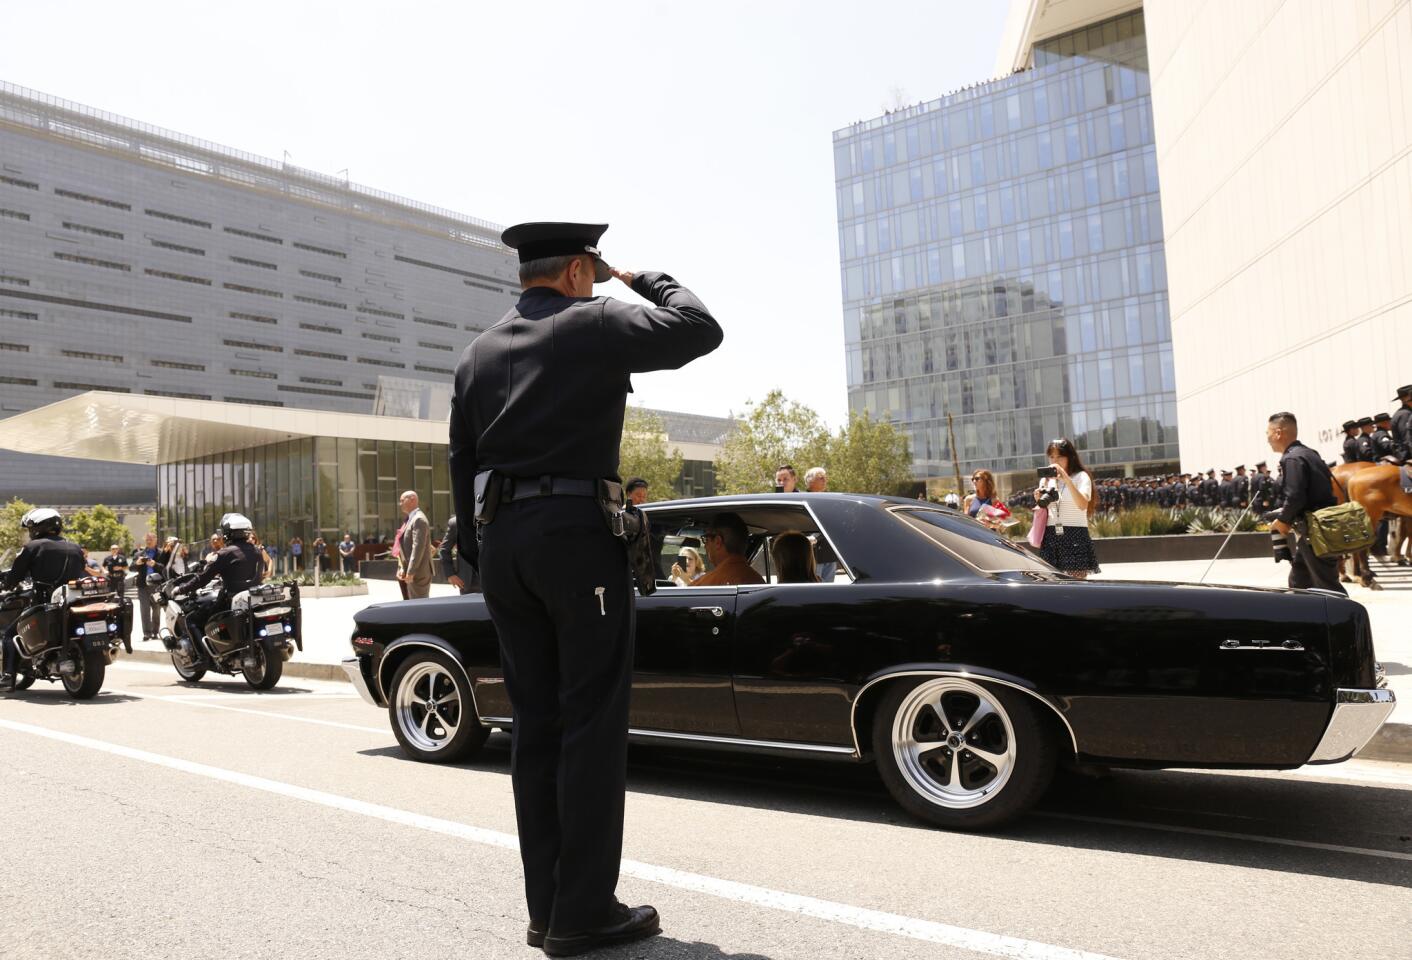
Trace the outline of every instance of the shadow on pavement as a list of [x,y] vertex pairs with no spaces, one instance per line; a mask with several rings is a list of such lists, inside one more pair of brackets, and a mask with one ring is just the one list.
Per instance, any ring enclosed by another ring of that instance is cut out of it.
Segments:
[[[1228,772],[1118,770],[1100,779],[1060,773],[1036,812],[991,835],[1019,841],[1261,869],[1412,888],[1412,859],[1390,858],[1179,831],[1211,831],[1381,851],[1412,857],[1412,819],[1408,815],[1408,790],[1366,784],[1336,783]],[[896,805],[871,765],[697,752],[633,745],[630,751],[628,787],[634,792],[899,827],[944,840],[948,833],[911,818]],[[496,733],[477,757],[459,766],[509,775],[509,738]],[[365,755],[407,760],[396,746],[360,751]],[[1088,822],[1070,817],[1125,821],[1117,824]],[[1326,770],[1337,777],[1337,765]]]
[[767,956],[755,953],[730,953],[713,944],[678,940],[667,936],[658,936],[620,948],[603,949],[593,953],[593,957],[612,958],[632,958],[636,960],[714,960],[771,960]]
[[143,698],[102,691],[94,699],[80,701],[72,699],[57,683],[51,688],[46,688],[46,682],[40,681],[35,686],[23,691],[0,694],[0,701],[11,700],[35,705],[54,706],[68,706],[76,708],[133,702],[137,702]]

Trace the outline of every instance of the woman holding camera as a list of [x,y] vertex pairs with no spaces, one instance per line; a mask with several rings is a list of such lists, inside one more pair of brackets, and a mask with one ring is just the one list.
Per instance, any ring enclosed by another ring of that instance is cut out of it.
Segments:
[[678,586],[689,586],[694,579],[705,572],[705,565],[698,550],[691,547],[682,547],[678,558],[678,562],[673,564],[670,573],[671,580]]
[[1046,450],[1051,467],[1041,470],[1042,479],[1035,491],[1036,504],[1047,506],[1048,521],[1039,550],[1042,559],[1069,575],[1082,580],[1100,569],[1088,529],[1088,522],[1095,504],[1093,480],[1085,469],[1071,440],[1061,438],[1051,441]]

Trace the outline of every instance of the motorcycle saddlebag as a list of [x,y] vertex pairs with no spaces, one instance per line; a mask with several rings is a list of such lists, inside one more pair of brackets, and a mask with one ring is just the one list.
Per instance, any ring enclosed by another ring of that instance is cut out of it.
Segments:
[[19,648],[26,657],[33,658],[47,648],[59,647],[62,643],[63,606],[54,604],[46,604],[31,607],[22,612],[16,624],[16,641]]
[[247,643],[246,637],[248,618],[243,611],[228,610],[212,616],[205,628],[206,637],[215,653],[222,656]]

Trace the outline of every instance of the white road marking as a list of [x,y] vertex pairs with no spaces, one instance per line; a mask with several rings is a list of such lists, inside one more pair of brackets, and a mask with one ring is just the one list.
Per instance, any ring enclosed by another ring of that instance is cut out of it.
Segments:
[[303,723],[377,734],[392,738],[390,727],[375,728],[290,714],[210,703],[185,696],[175,696],[145,693],[131,690],[109,688],[104,692],[141,699],[161,701],[191,707],[220,710],[268,718],[289,720]]
[[[854,927],[1016,960],[1113,960],[1104,955],[818,899],[625,859],[620,873],[633,878],[766,909],[774,910]],[[334,794],[20,722],[0,719],[0,727],[198,776],[501,849],[519,851],[516,835],[495,831]]]
[[1412,853],[1408,853],[1347,846],[1292,839],[1158,823],[1144,822],[1047,811],[1034,811],[1031,815],[1049,818],[1114,826],[1130,827],[1149,830],[1245,841],[1407,861],[1412,861]]

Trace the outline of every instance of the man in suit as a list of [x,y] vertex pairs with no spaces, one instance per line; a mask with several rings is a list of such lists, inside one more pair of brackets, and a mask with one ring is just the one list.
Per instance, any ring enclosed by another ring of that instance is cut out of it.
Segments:
[[450,518],[437,554],[448,583],[457,589],[461,595],[481,592],[479,572],[461,553],[459,546],[459,526],[457,516],[453,514]]
[[399,507],[407,516],[399,536],[398,579],[406,585],[408,599],[423,598],[429,596],[432,573],[432,556],[429,520],[419,507],[418,493],[408,490],[399,499]]

